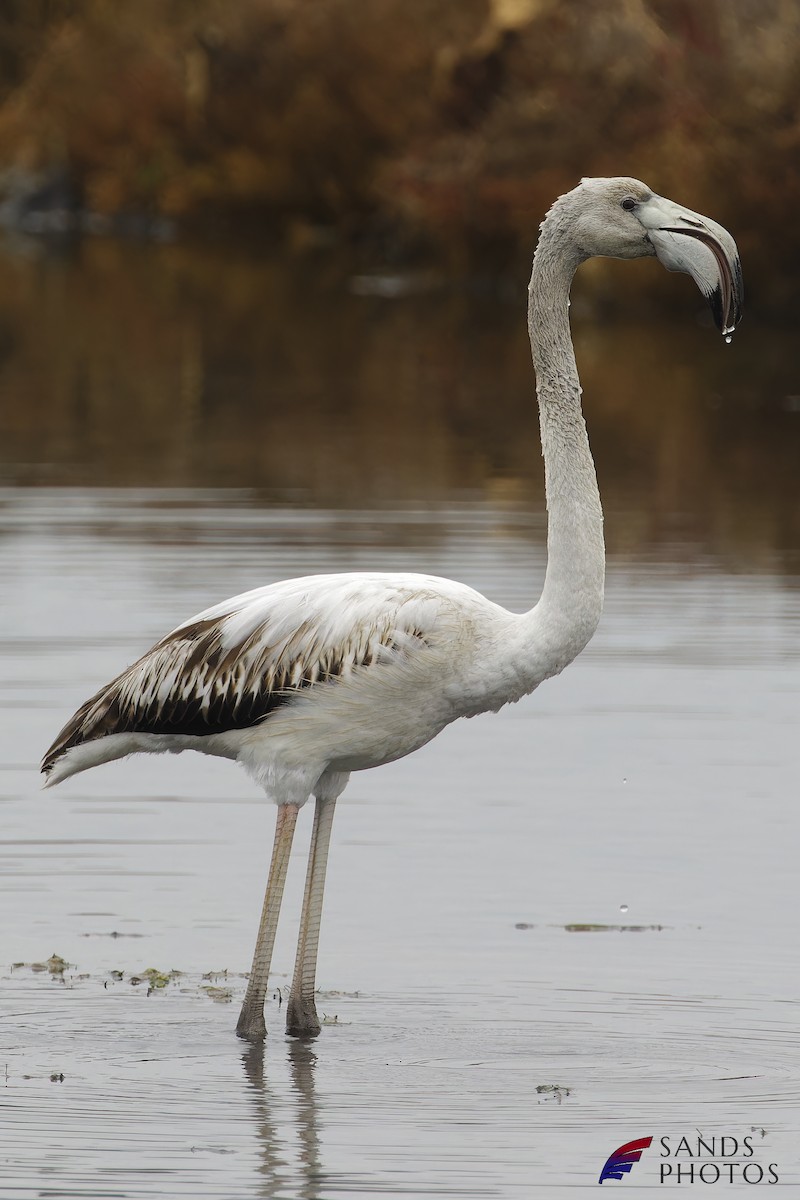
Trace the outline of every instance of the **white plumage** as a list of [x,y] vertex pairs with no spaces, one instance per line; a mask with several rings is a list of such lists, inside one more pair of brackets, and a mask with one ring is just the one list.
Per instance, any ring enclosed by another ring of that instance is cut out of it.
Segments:
[[735,244],[723,228],[654,194],[638,180],[587,180],[557,202],[543,224],[529,291],[529,331],[537,377],[548,508],[548,565],[542,596],[528,613],[513,615],[462,583],[426,575],[391,573],[319,575],[277,583],[228,599],[181,624],[81,707],[60,734],[42,762],[48,786],[95,765],[133,753],[193,750],[239,761],[278,805],[275,842],[252,970],[238,1026],[240,1035],[258,1039],[264,1035],[263,1005],[291,841],[299,809],[312,794],[317,800],[295,972],[287,1012],[287,1029],[309,1036],[320,1031],[314,1003],[315,970],[326,862],[335,802],[353,771],[381,765],[418,749],[454,719],[496,709],[523,696],[571,662],[593,635],[602,610],[604,571],[602,511],[584,422],[567,314],[570,281],[578,264],[593,253],[630,257],[657,254],[669,268],[690,271],[706,294],[721,330],[729,335],[740,316],[741,278]]

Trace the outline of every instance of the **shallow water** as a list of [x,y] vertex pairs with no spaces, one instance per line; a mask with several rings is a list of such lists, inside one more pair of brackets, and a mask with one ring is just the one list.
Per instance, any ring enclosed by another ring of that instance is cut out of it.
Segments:
[[[67,421],[57,384],[78,370],[66,350],[49,383],[21,362],[18,338],[0,375],[5,420],[17,428],[0,505],[3,594],[0,608],[2,1053],[5,1133],[0,1178],[9,1197],[253,1197],[324,1200],[361,1196],[529,1197],[594,1187],[606,1157],[620,1144],[652,1134],[654,1143],[621,1186],[633,1197],[659,1187],[660,1137],[752,1136],[755,1163],[776,1165],[781,1185],[800,1185],[800,967],[797,960],[797,718],[800,683],[797,512],[789,464],[797,459],[799,418],[777,383],[765,401],[744,398],[742,379],[686,375],[685,391],[655,390],[663,430],[625,388],[599,385],[625,375],[588,324],[578,326],[588,375],[606,400],[592,411],[611,545],[606,616],[591,646],[565,674],[501,714],[457,724],[412,758],[354,778],[336,813],[318,975],[326,1027],[310,1047],[284,1038],[279,993],[291,971],[310,813],[302,813],[276,950],[264,1056],[233,1035],[266,875],[274,812],[235,766],[190,755],[112,764],[40,793],[36,760],[75,706],[171,625],[216,599],[290,574],[365,567],[425,570],[462,579],[516,610],[530,604],[542,582],[544,533],[534,435],[501,404],[483,413],[456,351],[419,371],[421,398],[389,372],[391,428],[364,429],[361,405],[308,422],[300,399],[255,456],[252,431],[201,407],[184,439],[163,404],[148,450],[141,420],[156,368],[134,385],[131,360],[109,361]],[[78,304],[62,276],[75,266],[36,264],[58,314]],[[353,317],[357,296],[340,300],[355,322],[424,327],[420,307]],[[376,384],[377,348],[360,342],[353,396]],[[676,363],[648,342],[635,356],[660,381]],[[325,413],[324,376],[308,365],[304,383],[312,413]],[[161,989],[130,981],[148,967],[182,972]],[[714,407],[690,408],[715,386],[732,407],[726,428]],[[265,382],[250,362],[242,388],[252,396]],[[69,964],[62,973],[31,968],[55,953]],[[270,386],[287,388],[300,359],[292,359]],[[113,439],[114,390],[128,388]],[[60,419],[76,436],[53,454]],[[228,487],[238,451],[245,466],[239,489]],[[789,373],[783,359],[767,357],[774,381]],[[83,366],[100,372],[86,333]],[[495,349],[516,345],[516,333],[499,331]],[[310,338],[305,353],[333,353]]]

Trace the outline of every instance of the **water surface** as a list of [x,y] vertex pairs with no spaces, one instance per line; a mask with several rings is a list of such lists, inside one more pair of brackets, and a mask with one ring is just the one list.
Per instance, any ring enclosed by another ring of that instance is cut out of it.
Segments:
[[[336,813],[318,976],[326,1027],[310,1047],[284,1038],[280,994],[292,967],[310,813],[301,816],[276,951],[264,1055],[239,1043],[233,1032],[265,882],[274,812],[235,766],[187,754],[112,764],[40,793],[35,763],[73,708],[168,628],[218,598],[295,573],[365,568],[426,570],[459,578],[518,611],[534,602],[545,570],[540,470],[525,349],[513,303],[445,290],[386,301],[331,275],[301,287],[290,271],[196,259],[174,247],[144,252],[94,245],[75,260],[0,259],[20,287],[4,291],[3,439],[0,759],[4,1108],[3,1188],[8,1196],[176,1197],[524,1197],[593,1188],[605,1159],[620,1143],[652,1134],[657,1140],[622,1186],[634,1197],[657,1188],[660,1136],[751,1134],[759,1163],[777,1163],[781,1184],[800,1184],[800,969],[797,962],[797,720],[800,674],[796,481],[798,429],[788,356],[779,337],[762,332],[728,349],[694,323],[652,339],[640,325],[602,326],[579,311],[576,337],[606,508],[610,557],[606,616],[591,646],[565,674],[501,714],[458,723],[409,760],[355,776]],[[182,973],[152,992],[130,979],[150,967]],[[61,973],[31,969],[54,953],[70,964]]]

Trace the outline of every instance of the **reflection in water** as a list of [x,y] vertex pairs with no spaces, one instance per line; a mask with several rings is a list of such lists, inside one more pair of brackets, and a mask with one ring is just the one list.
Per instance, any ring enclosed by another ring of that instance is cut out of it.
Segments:
[[300,1159],[307,1188],[301,1190],[302,1200],[313,1200],[321,1174],[320,1157],[320,1148],[314,1078],[317,1058],[308,1043],[292,1039],[288,1046],[292,1084],[297,1094],[297,1125],[300,1144]]
[[[255,488],[263,499],[342,508],[469,498],[539,509],[544,498],[531,368],[524,321],[524,285],[484,290],[447,285],[390,299],[355,293],[352,266],[329,258],[265,261],[183,246],[131,246],[93,241],[62,258],[0,256],[0,351],[1,469],[8,483]],[[719,557],[725,566],[797,571],[800,509],[796,502],[796,464],[800,447],[800,404],[790,337],[745,324],[731,347],[695,320],[700,301],[686,285],[684,321],[666,328],[654,319],[619,326],[587,313],[579,276],[572,313],[587,414],[606,509],[609,549],[636,558]],[[628,265],[620,263],[613,290],[623,313]]]
[[293,1196],[298,1200],[315,1200],[321,1177],[319,1133],[314,1078],[316,1055],[306,1042],[290,1039],[285,1044],[289,1062],[291,1086],[295,1101],[297,1154],[281,1143],[279,1128],[286,1125],[286,1102],[270,1086],[268,1079],[268,1063],[264,1042],[250,1045],[241,1056],[256,1111],[256,1125],[261,1162],[258,1169],[262,1184],[260,1194],[269,1200],[278,1193],[282,1184],[286,1184],[290,1175]]
[[287,1168],[287,1158],[280,1144],[276,1126],[272,1119],[271,1111],[276,1099],[270,1095],[264,1075],[264,1044],[248,1044],[241,1057],[249,1084],[256,1114],[256,1130],[259,1146],[260,1161],[258,1171],[264,1183],[264,1195],[273,1196]]

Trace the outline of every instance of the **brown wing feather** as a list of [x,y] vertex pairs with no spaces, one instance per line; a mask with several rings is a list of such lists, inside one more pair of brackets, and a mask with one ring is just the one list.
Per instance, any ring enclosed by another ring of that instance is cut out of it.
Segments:
[[[307,687],[339,678],[355,666],[369,666],[382,653],[397,650],[398,627],[391,619],[338,647],[319,644],[313,629],[301,623],[280,648],[270,645],[265,624],[257,627],[244,640],[230,648],[223,647],[223,621],[208,617],[184,626],[163,638],[151,650],[82,705],[60,733],[42,761],[42,770],[46,775],[64,753],[75,746],[114,734],[141,733],[205,736],[256,725]],[[409,630],[405,636],[425,640],[419,630]]]

